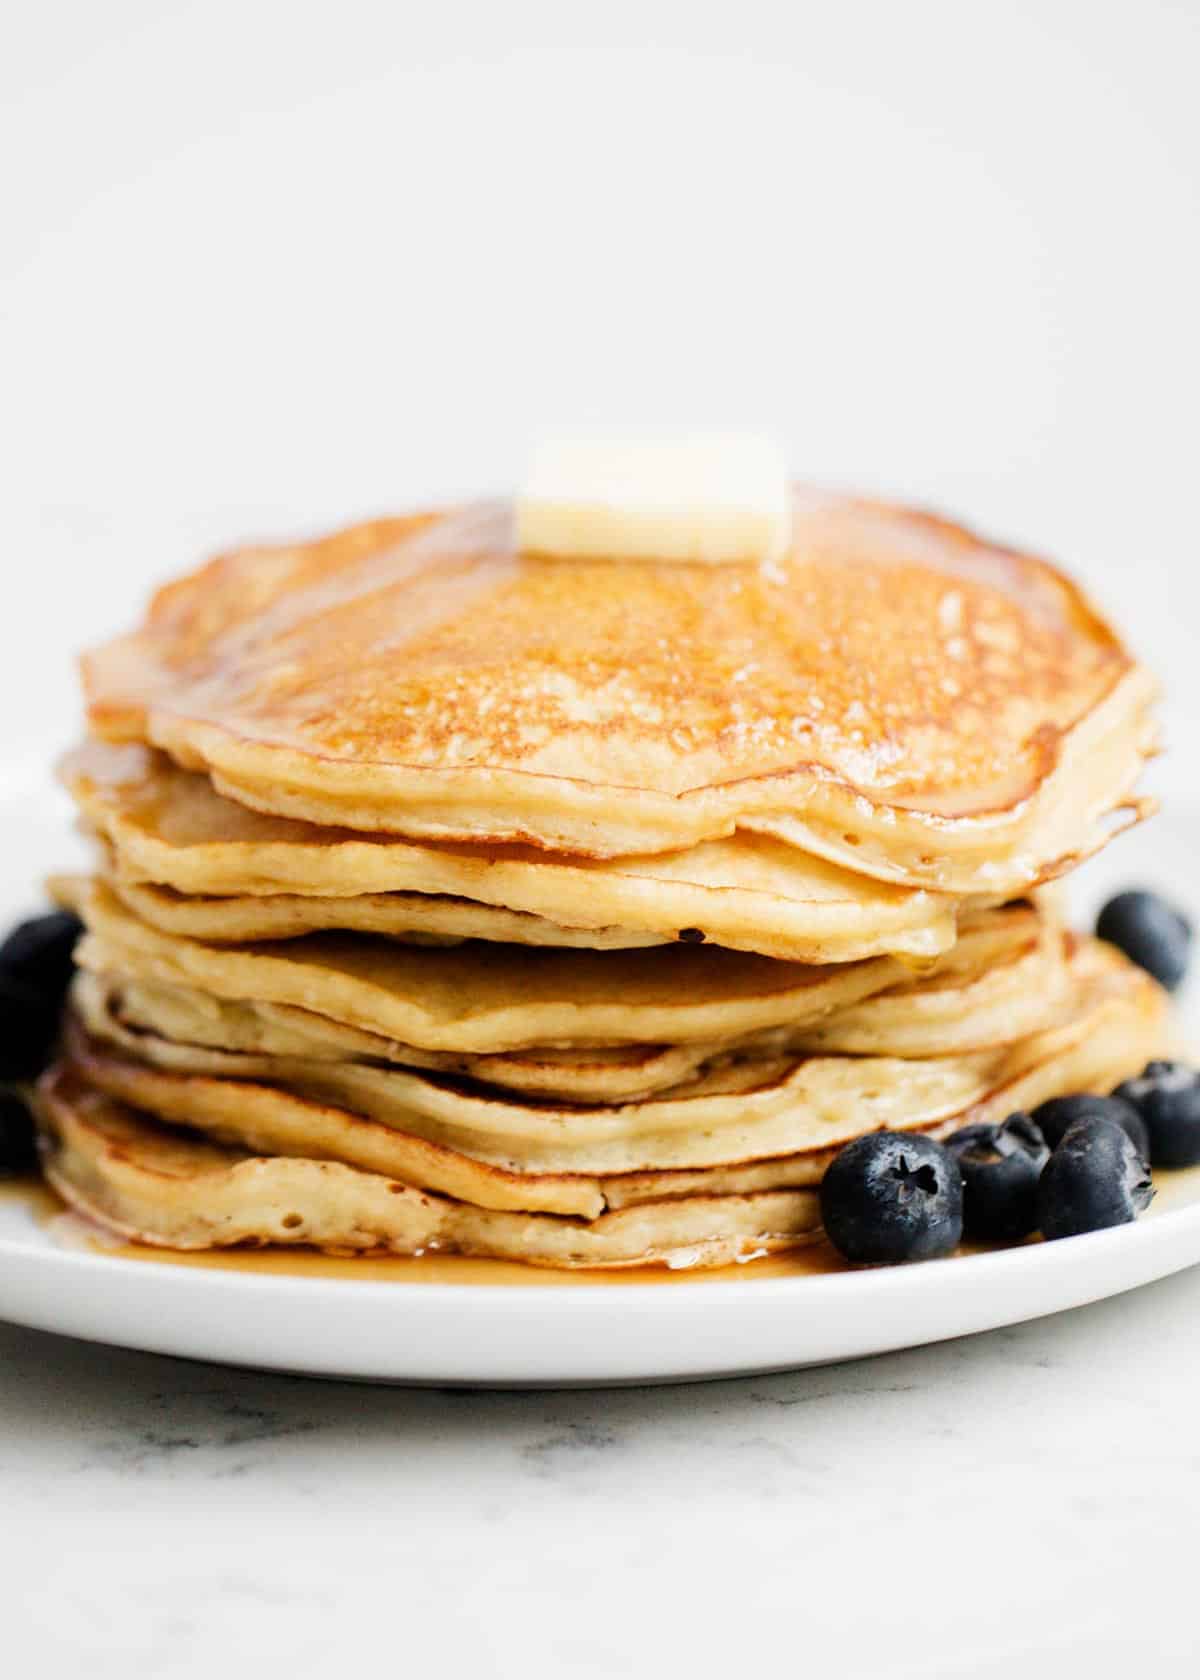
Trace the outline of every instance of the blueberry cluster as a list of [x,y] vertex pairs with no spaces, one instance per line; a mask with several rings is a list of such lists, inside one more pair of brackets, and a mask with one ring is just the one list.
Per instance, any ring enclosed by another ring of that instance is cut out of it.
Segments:
[[[1175,1167],[1200,1163],[1200,1071],[1177,1063],[1156,1060],[1108,1097],[1080,1094],[1050,1099],[1030,1114],[1015,1113],[1003,1122],[968,1125],[941,1144],[912,1134],[881,1132],[859,1138],[838,1154],[820,1188],[825,1233],[844,1257],[858,1263],[893,1263],[948,1254],[964,1236],[979,1242],[1015,1242],[1037,1231],[1050,1240],[1133,1222],[1153,1198],[1150,1166]],[[1101,910],[1096,931],[1171,991],[1182,982],[1188,965],[1193,930],[1187,917],[1153,893],[1138,890],[1119,893]]]
[[[83,928],[78,918],[70,912],[53,912],[20,923],[0,945],[0,1081],[16,1083],[36,1078],[48,1062],[58,1035],[64,997],[74,969],[74,949]],[[17,1093],[0,1091],[0,1173],[20,1171],[34,1165],[33,1130],[28,1109]]]
[[1051,1099],[1029,1115],[1017,1113],[1002,1122],[968,1125],[941,1143],[919,1135],[885,1131],[861,1137],[841,1151],[828,1170],[820,1190],[826,1235],[844,1257],[857,1263],[894,1263],[951,1253],[963,1237],[980,1242],[1014,1242],[1040,1231],[1046,1239],[1078,1235],[1134,1221],[1154,1195],[1150,1167],[1200,1164],[1200,1070],[1158,1060],[1108,1098],[1085,1094]]

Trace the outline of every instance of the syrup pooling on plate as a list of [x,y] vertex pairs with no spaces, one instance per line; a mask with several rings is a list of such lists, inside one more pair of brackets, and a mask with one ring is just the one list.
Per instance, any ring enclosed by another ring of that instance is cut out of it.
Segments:
[[848,1269],[828,1244],[818,1240],[782,1254],[763,1255],[723,1268],[675,1269],[665,1266],[602,1271],[566,1270],[451,1254],[428,1253],[417,1257],[382,1254],[337,1255],[299,1247],[243,1248],[189,1252],[127,1242],[68,1207],[41,1179],[0,1180],[0,1203],[23,1208],[54,1245],[63,1250],[199,1270],[241,1273],[252,1276],[418,1285],[441,1284],[537,1287],[626,1286],[637,1283],[669,1286],[825,1275]]
[[[809,1278],[852,1273],[853,1269],[823,1240],[783,1254],[763,1256],[732,1267],[677,1272],[664,1267],[609,1272],[565,1271],[453,1255],[342,1257],[295,1249],[237,1250],[185,1253],[122,1242],[69,1211],[41,1180],[0,1181],[0,1204],[21,1206],[55,1246],[138,1262],[174,1265],[191,1270],[241,1273],[249,1276],[369,1282],[418,1286],[441,1284],[498,1287],[566,1288],[644,1285],[672,1288]],[[1200,1166],[1158,1175],[1154,1202],[1143,1218],[1150,1220],[1193,1206],[1200,1198]],[[975,1245],[964,1244],[950,1262],[995,1251]]]

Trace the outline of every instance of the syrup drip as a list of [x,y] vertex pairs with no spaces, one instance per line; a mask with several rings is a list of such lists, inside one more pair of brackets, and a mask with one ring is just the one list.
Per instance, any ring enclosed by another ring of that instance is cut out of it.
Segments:
[[[677,1270],[656,1266],[613,1271],[563,1271],[512,1262],[433,1253],[416,1258],[389,1255],[335,1256],[297,1247],[184,1252],[125,1242],[72,1211],[37,1177],[0,1181],[0,1202],[25,1206],[33,1222],[47,1231],[57,1246],[140,1262],[177,1265],[185,1268],[276,1276],[417,1284],[456,1284],[539,1287],[621,1287],[631,1285],[677,1287],[825,1275],[850,1269],[823,1240],[791,1251],[766,1255],[729,1267]],[[1156,1197],[1144,1218],[1151,1218],[1200,1200],[1200,1166],[1155,1174]],[[988,1248],[964,1244],[957,1253],[962,1256],[989,1252]]]
[[41,1179],[25,1178],[0,1183],[0,1200],[24,1204],[36,1224],[47,1230],[57,1246],[140,1262],[176,1265],[193,1269],[248,1273],[259,1275],[420,1284],[519,1285],[529,1287],[585,1287],[657,1284],[678,1287],[700,1283],[742,1282],[752,1278],[816,1275],[847,1269],[833,1249],[823,1242],[721,1268],[671,1269],[663,1265],[611,1271],[565,1271],[513,1262],[447,1254],[338,1256],[298,1247],[248,1248],[187,1252],[125,1242],[69,1209]]

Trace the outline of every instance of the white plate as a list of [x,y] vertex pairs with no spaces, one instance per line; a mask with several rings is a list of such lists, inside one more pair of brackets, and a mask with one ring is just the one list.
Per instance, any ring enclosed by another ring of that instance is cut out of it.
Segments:
[[[558,1287],[542,1273],[500,1286],[273,1274],[250,1262],[247,1270],[138,1259],[64,1247],[61,1230],[21,1194],[0,1194],[0,1317],[95,1341],[181,1356],[326,1376],[440,1384],[555,1385],[670,1381],[784,1369],[888,1351],[1007,1325],[1120,1293],[1200,1261],[1200,1170],[1163,1176],[1155,1209],[1138,1224],[1085,1237],[892,1270],[710,1278],[679,1276],[655,1284],[624,1279]],[[1077,899],[1086,909],[1121,883],[1151,883],[1186,901],[1200,841],[1200,812],[1165,817],[1119,842],[1089,868]],[[2,901],[8,912],[30,902],[39,870],[72,857],[65,803],[13,776],[1,795],[0,822],[6,841]]]

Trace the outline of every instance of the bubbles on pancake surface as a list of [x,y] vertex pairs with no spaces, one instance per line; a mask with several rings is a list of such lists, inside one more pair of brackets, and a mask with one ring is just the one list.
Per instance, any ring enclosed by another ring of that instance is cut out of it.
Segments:
[[860,1137],[842,1150],[826,1172],[820,1191],[822,1219],[828,1238],[845,1259],[858,1263],[891,1264],[948,1255],[958,1244],[963,1230],[963,1186],[958,1163],[947,1149],[925,1136],[884,1131]]

